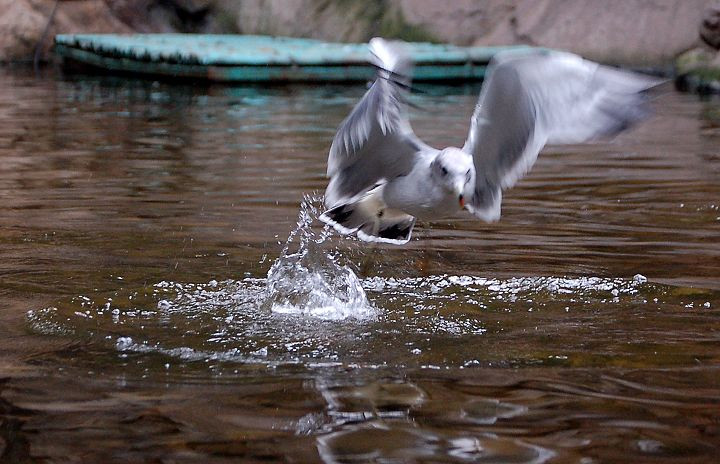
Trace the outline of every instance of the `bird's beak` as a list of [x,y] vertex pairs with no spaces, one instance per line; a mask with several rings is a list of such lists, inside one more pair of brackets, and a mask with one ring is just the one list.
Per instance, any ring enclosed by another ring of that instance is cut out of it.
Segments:
[[458,196],[458,200],[460,208],[460,209],[464,209],[465,208],[464,189],[464,183],[460,184],[458,184],[456,188],[456,192]]

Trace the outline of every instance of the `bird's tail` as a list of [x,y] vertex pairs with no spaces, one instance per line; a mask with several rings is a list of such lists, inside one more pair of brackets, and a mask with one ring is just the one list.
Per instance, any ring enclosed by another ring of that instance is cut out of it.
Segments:
[[406,243],[410,240],[413,227],[415,223],[415,218],[399,211],[388,208],[382,200],[382,184],[346,202],[341,203],[324,212],[319,219],[341,233],[347,235],[356,234],[362,241],[387,243],[400,245]]

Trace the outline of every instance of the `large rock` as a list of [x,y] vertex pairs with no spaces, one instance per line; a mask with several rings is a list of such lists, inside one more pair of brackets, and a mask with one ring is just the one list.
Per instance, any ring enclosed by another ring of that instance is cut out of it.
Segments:
[[[44,0],[0,0],[0,50],[0,61],[18,61],[31,60],[47,26],[54,6],[52,1]],[[122,23],[110,12],[103,0],[87,0],[83,1],[60,1],[55,16],[48,29],[46,40],[41,46],[42,57],[46,57],[54,35],[59,33],[102,32],[129,32],[133,30]]]
[[675,81],[678,89],[691,92],[702,93],[720,93],[720,1],[706,11],[699,29],[699,34],[705,45],[694,48],[680,55],[675,62]]
[[[119,33],[142,32],[224,32],[223,27],[216,27],[212,15],[214,0],[77,0],[71,1],[63,0],[58,3],[57,11],[49,26],[47,36],[41,47],[41,58],[47,58],[55,34],[64,33]],[[53,0],[0,0],[0,61],[28,61],[33,59],[34,52],[48,24],[54,4]]]
[[510,1],[496,0],[478,1],[464,0],[451,3],[452,7],[448,8],[447,3],[430,0],[396,0],[408,22],[427,28],[429,32],[445,40],[483,45],[527,44],[568,50],[598,61],[614,63],[649,64],[669,63],[677,55],[698,43],[697,29],[705,9],[716,0],[520,0]]
[[225,9],[236,15],[238,27],[243,33],[283,34],[332,40],[362,41],[374,35],[415,39],[431,39],[465,45],[495,45],[528,44],[568,50],[599,61],[612,63],[658,65],[671,63],[674,57],[698,43],[698,27],[705,9],[717,0],[457,0],[450,2],[440,2],[436,0],[385,0],[361,2],[330,2],[319,0],[227,0],[221,3]]
[[41,36],[53,5],[45,1],[43,6],[38,4],[41,2],[33,2],[29,0],[0,0],[0,22],[0,59],[5,60],[31,59],[35,48]]
[[[45,47],[49,46],[53,34],[60,33],[87,32],[199,32],[267,34],[317,38],[326,40],[363,42],[376,35],[414,40],[444,41],[464,45],[492,45],[529,44],[569,50],[602,62],[659,65],[671,63],[674,56],[699,44],[698,29],[703,12],[718,0],[456,0],[443,2],[435,0],[374,0],[352,1],[306,0],[76,0],[61,1]],[[0,60],[30,59],[46,25],[53,4],[52,0],[0,0]],[[711,38],[714,26],[711,20],[706,26]]]
[[700,35],[705,43],[715,49],[720,49],[720,2],[707,9],[704,15],[702,23],[700,27]]
[[677,59],[675,63],[675,81],[678,90],[704,94],[715,93],[720,93],[720,53],[706,47],[698,47],[681,54]]
[[193,33],[224,32],[214,27],[213,14],[215,0],[104,0],[110,12],[125,24],[137,32],[145,33],[178,32]]
[[366,1],[344,2],[309,0],[231,0],[220,2],[220,6],[229,14],[235,17],[238,30],[242,33],[253,34],[284,35],[296,37],[306,37],[333,41],[360,42],[367,41],[376,31],[375,23],[384,10],[381,2]]

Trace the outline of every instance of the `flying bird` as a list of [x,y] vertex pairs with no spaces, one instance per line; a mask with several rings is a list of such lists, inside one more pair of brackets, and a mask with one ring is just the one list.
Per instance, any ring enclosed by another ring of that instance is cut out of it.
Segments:
[[657,79],[600,65],[569,53],[535,49],[502,52],[494,56],[488,68],[478,101],[471,118],[468,136],[462,148],[448,147],[440,150],[427,145],[414,134],[408,120],[405,101],[411,85],[413,63],[404,42],[373,38],[369,44],[372,64],[377,68],[374,82],[338,129],[329,151],[327,175],[330,179],[324,198],[326,210],[319,218],[343,234],[355,234],[363,241],[403,244],[409,242],[416,219],[430,221],[445,218],[463,209],[487,223],[500,220],[502,191],[510,188],[531,169],[541,149],[547,144],[577,143],[614,135],[642,120],[648,115],[645,91],[661,82]]

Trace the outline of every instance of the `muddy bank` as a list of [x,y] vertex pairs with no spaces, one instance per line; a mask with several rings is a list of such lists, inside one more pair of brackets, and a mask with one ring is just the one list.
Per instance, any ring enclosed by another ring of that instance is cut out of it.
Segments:
[[[658,65],[669,64],[677,55],[700,44],[698,30],[705,12],[717,0],[609,0],[602,2],[590,0],[498,0],[481,1],[463,0],[447,3],[430,0],[378,0],[362,2],[306,0],[62,0],[59,4],[43,47],[45,57],[49,56],[50,38],[57,33],[98,32],[186,32],[267,34],[317,38],[334,41],[365,41],[375,35],[402,38],[408,40],[449,42],[462,45],[493,45],[528,44],[569,50],[599,61],[612,63]],[[53,8],[53,2],[45,0],[0,0],[0,61],[30,60],[42,36]]]

